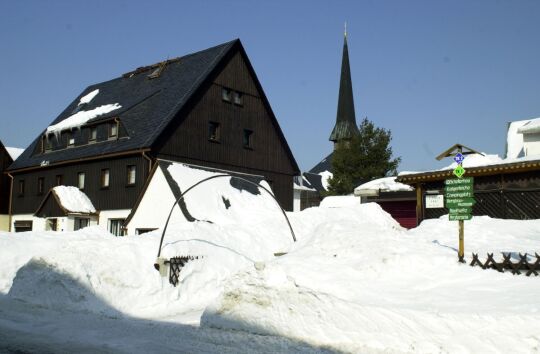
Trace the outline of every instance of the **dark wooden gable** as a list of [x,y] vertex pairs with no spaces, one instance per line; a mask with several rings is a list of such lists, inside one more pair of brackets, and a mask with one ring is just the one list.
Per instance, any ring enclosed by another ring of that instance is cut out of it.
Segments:
[[47,194],[43,200],[37,211],[33,214],[38,217],[44,218],[51,217],[62,217],[67,216],[67,212],[61,205],[59,201],[52,190],[47,193]]
[[8,214],[9,210],[9,201],[10,199],[9,195],[10,187],[10,178],[4,173],[13,161],[7,150],[4,146],[0,140],[0,214]]
[[[188,158],[193,162],[199,161],[200,163],[211,162],[219,164],[221,168],[229,169],[236,166],[250,169],[293,175],[299,174],[299,169],[255,74],[239,42],[235,47],[216,69],[216,73],[210,78],[187,111],[181,112],[175,121],[161,138],[155,151],[164,158]],[[229,89],[242,95],[242,105],[237,105],[232,102],[222,101],[222,89]],[[209,122],[219,123],[220,134],[219,142],[209,141]],[[253,131],[251,148],[245,148],[243,142],[244,129]]]

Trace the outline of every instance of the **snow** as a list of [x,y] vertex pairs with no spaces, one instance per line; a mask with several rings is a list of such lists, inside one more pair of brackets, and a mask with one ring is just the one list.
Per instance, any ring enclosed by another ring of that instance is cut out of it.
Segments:
[[76,187],[70,186],[57,186],[53,188],[53,192],[55,193],[58,198],[60,203],[68,212],[77,213],[96,213],[96,210],[93,205],[89,198],[80,190]]
[[[205,213],[220,222],[174,222],[164,238],[163,256],[185,255],[204,256],[186,264],[181,273],[179,286],[173,287],[152,268],[160,238],[160,230],[140,236],[114,237],[99,227],[90,227],[74,232],[58,233],[54,232],[0,233],[0,346],[14,352],[71,352],[75,351],[136,353],[157,352],[330,352],[395,353],[408,352],[431,353],[528,353],[537,351],[540,346],[539,280],[457,263],[458,223],[448,221],[448,216],[425,221],[415,229],[406,231],[374,202],[339,208],[310,208],[298,213],[288,213],[298,240],[294,244],[280,212],[262,216],[271,206],[259,196],[241,214],[238,210],[230,215],[239,222],[225,221],[226,212],[218,208]],[[474,217],[465,223],[465,255],[469,263],[471,252],[479,252],[484,259],[486,252],[538,252],[540,220],[502,220],[485,217]],[[248,200],[245,190],[230,198],[238,203]],[[280,250],[288,253],[279,257],[273,255]],[[199,217],[203,211],[202,207],[193,211]]]
[[325,190],[328,190],[328,180],[333,177],[333,176],[332,172],[328,171],[324,171],[319,173],[320,177],[321,175],[321,182]]
[[297,183],[293,183],[293,186],[294,190],[298,190],[311,191],[317,191],[313,188],[310,188],[306,186],[295,184]]
[[[50,133],[60,134],[61,131],[81,126],[90,120],[118,109],[122,108],[121,104],[116,103],[110,104],[102,105],[91,110],[85,111],[79,111],[76,113],[56,124],[49,126],[46,131],[47,134]],[[89,103],[99,92],[99,88],[87,94],[81,98],[78,105]]]
[[[462,165],[465,168],[493,165],[505,163],[508,163],[508,161],[502,159],[496,154],[491,154],[481,153],[484,155],[478,154],[474,154],[464,155],[465,159],[463,160]],[[440,170],[445,170],[454,169],[457,167],[457,163],[454,162]]]
[[524,145],[523,136],[521,133],[517,133],[519,129],[531,120],[523,120],[521,121],[515,121],[510,123],[508,127],[507,135],[506,158],[511,159],[519,158],[524,156],[523,145]]
[[536,118],[530,120],[519,128],[518,127],[517,133],[522,134],[526,134],[539,133],[540,131],[540,118]]
[[79,105],[83,104],[87,104],[91,102],[93,98],[99,94],[99,89],[97,89],[92,91],[86,95],[82,97],[81,98],[78,104]]
[[8,153],[11,157],[14,162],[24,151],[24,149],[11,147],[6,147],[6,149]]
[[359,186],[354,189],[355,193],[361,191],[366,190],[395,191],[412,191],[415,189],[410,186],[396,181],[396,177],[385,177],[370,181]]
[[328,196],[323,199],[320,204],[320,208],[336,208],[349,207],[354,206],[360,203],[360,199],[352,194],[347,196]]

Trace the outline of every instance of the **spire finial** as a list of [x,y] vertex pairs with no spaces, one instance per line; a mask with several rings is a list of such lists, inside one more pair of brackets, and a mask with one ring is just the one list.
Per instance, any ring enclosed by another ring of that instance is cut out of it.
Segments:
[[347,23],[345,20],[344,27],[344,37],[347,37]]

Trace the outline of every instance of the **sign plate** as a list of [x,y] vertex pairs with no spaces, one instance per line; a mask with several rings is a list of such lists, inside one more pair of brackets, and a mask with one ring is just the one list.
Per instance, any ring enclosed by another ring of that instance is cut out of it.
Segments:
[[443,208],[444,206],[444,196],[442,195],[426,195],[425,198],[425,207],[428,208]]
[[449,185],[445,187],[445,191],[446,193],[453,192],[473,192],[473,185],[471,184],[469,185]]
[[468,207],[449,207],[449,214],[457,214],[461,215],[466,214],[471,214],[472,212],[472,208]]
[[474,193],[472,192],[449,192],[445,194],[445,195],[447,199],[451,199],[458,198],[458,199],[465,198],[470,198],[474,197]]
[[458,164],[462,164],[462,163],[465,158],[465,156],[460,153],[457,153],[454,157],[454,161]]
[[458,198],[448,199],[447,197],[446,201],[446,205],[448,208],[461,207],[472,207],[476,202],[474,198]]
[[462,177],[462,178],[455,179],[457,178],[451,179],[446,179],[445,181],[445,185],[447,186],[452,185],[473,185],[474,181],[474,178],[472,177]]
[[458,214],[449,214],[449,221],[453,221],[468,220],[472,219],[472,215],[470,214],[466,214],[462,215]]
[[459,165],[453,170],[453,174],[460,178],[464,175],[466,171],[465,170],[461,165]]

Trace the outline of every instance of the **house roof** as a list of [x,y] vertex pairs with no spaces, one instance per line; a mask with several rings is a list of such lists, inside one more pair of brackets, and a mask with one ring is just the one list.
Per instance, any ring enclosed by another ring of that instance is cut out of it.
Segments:
[[82,214],[86,215],[95,214],[96,210],[87,195],[76,187],[70,186],[57,186],[49,190],[34,215],[41,215],[41,212],[47,201],[52,198],[53,201],[58,205],[65,215],[72,214]]
[[318,174],[322,172],[328,171],[332,172],[332,162],[333,152],[332,152],[317,164],[311,169],[310,168],[309,173],[316,174]]
[[[33,154],[45,130],[33,142],[24,152],[17,161],[10,166],[10,170],[15,170],[38,166],[44,161],[50,165],[66,161],[76,160],[151,148],[159,139],[176,116],[181,111],[204,83],[214,76],[219,65],[234,51],[238,50],[242,53],[258,85],[260,86],[239,39],[237,39],[198,52],[137,69],[112,80],[89,86],[48,126],[56,125],[76,113],[81,99],[98,89],[98,94],[81,108],[88,111],[109,105],[117,104],[122,107],[91,119],[85,124],[90,124],[109,119],[118,118],[129,137],[111,141],[92,144],[40,154]],[[272,112],[272,118],[291,160],[292,166],[299,169]],[[149,75],[161,67],[161,73],[158,78],[150,79]],[[262,92],[263,100],[271,112],[267,99]]]

